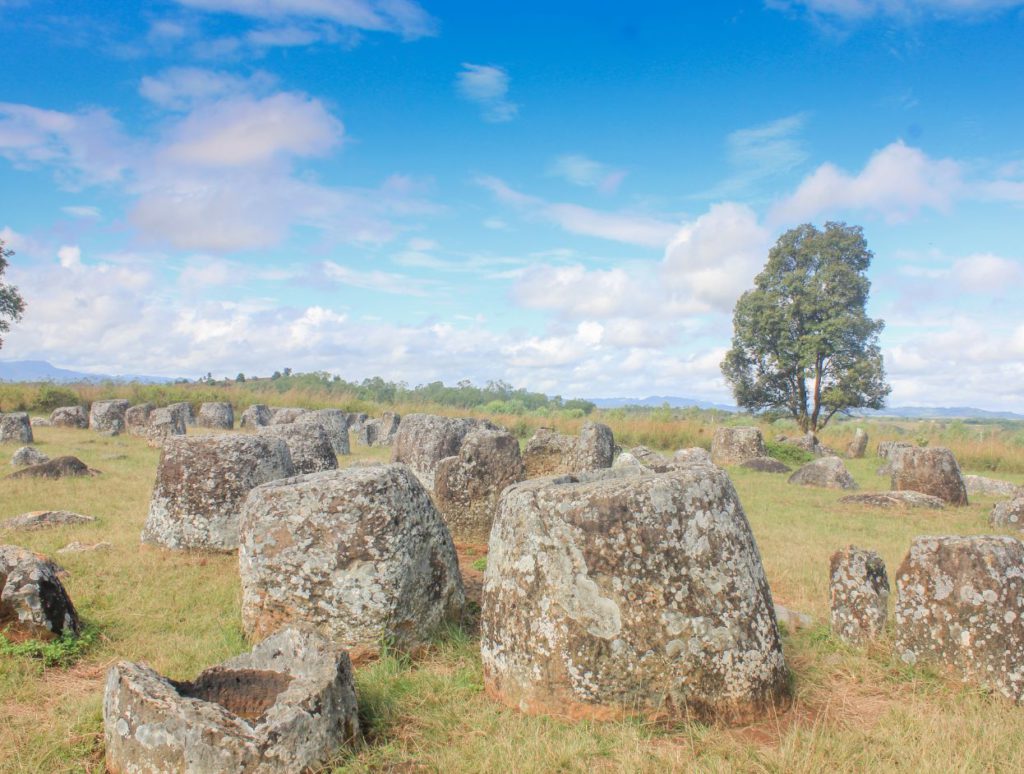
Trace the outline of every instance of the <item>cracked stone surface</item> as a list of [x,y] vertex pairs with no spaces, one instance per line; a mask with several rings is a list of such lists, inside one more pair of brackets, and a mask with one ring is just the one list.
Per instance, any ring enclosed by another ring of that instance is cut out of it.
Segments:
[[287,444],[279,438],[236,434],[187,437],[170,437],[164,442],[146,522],[142,534],[142,542],[174,549],[190,549],[232,551],[239,545],[239,513],[245,497],[253,487],[295,474]]
[[883,633],[886,624],[890,586],[884,562],[876,552],[858,548],[852,545],[834,553],[830,560],[830,581],[829,588],[831,629],[844,641],[857,645],[876,638]]
[[147,445],[156,448],[160,447],[167,438],[175,436],[184,436],[186,432],[186,424],[184,412],[180,410],[174,410],[170,407],[154,409],[150,415],[146,433]]
[[980,495],[1002,497],[1013,497],[1024,492],[1024,487],[1007,481],[976,475],[964,474],[963,478],[966,490],[968,495],[976,494]]
[[957,460],[950,450],[942,447],[930,447],[924,448],[912,447],[900,450],[892,460],[891,487],[894,491],[911,490],[938,497],[947,503],[956,506],[964,506],[969,503],[965,486]]
[[923,536],[915,539],[896,574],[895,631],[895,652],[907,664],[926,662],[945,666],[958,673],[962,680],[990,687],[1019,703],[1024,697],[1024,543],[1012,537],[994,536]]
[[131,404],[127,399],[113,399],[111,400],[103,400],[92,403],[89,416],[89,427],[94,431],[111,435],[117,435],[125,431],[125,415]]
[[95,522],[95,517],[64,510],[39,510],[25,513],[0,522],[0,529],[32,531],[57,527],[72,526]]
[[80,429],[87,429],[89,420],[87,410],[82,406],[68,406],[54,409],[51,413],[50,418],[51,425],[55,427],[68,427]]
[[126,430],[130,435],[135,436],[144,437],[148,436],[150,416],[155,408],[153,403],[148,402],[132,406],[125,411],[124,420]]
[[241,415],[239,425],[240,429],[252,429],[268,425],[272,419],[272,414],[269,408],[266,404],[254,404],[246,408]]
[[196,420],[196,425],[200,427],[225,430],[231,430],[234,426],[234,413],[232,405],[227,402],[203,402],[200,407]]
[[505,487],[522,480],[526,476],[517,438],[507,431],[478,428],[467,434],[462,443],[458,455],[442,459],[438,464],[435,476],[434,500],[454,539],[465,542],[487,542],[500,495]]
[[26,444],[34,443],[34,439],[29,416],[26,412],[12,412],[0,414],[0,442],[18,442]]
[[869,439],[867,433],[861,428],[856,428],[854,436],[847,448],[847,457],[857,459],[865,457]]
[[326,430],[317,422],[297,421],[287,424],[273,424],[256,429],[258,436],[279,438],[285,442],[289,450],[295,474],[301,474],[338,469],[337,457]]
[[840,458],[836,456],[829,456],[814,460],[802,466],[789,477],[788,483],[796,485],[838,489],[855,490],[859,487]]
[[385,641],[402,651],[411,651],[426,643],[442,623],[460,617],[465,598],[452,537],[425,489],[406,465],[391,464],[316,473],[275,482],[253,489],[242,508],[239,562],[242,587],[242,616],[245,632],[258,637],[285,624],[299,622],[312,626],[334,640],[363,652],[376,652]]
[[531,438],[522,454],[527,478],[556,475],[574,474],[609,468],[613,465],[615,446],[613,432],[607,425],[587,421],[582,427],[579,435],[575,437],[559,433],[549,428],[539,428]]
[[80,626],[77,613],[59,577],[61,568],[43,555],[12,545],[0,545],[0,629],[11,639],[52,639],[66,632],[78,633]]
[[714,433],[711,449],[711,458],[715,465],[738,465],[750,459],[767,456],[761,432],[757,427],[718,427]]
[[603,718],[627,713],[744,722],[787,698],[787,676],[772,599],[753,535],[729,477],[720,468],[705,467],[663,474],[637,473],[624,469],[525,481],[505,490],[492,531],[483,588],[481,650],[486,691],[508,705],[525,712]]
[[308,412],[297,417],[294,424],[315,424],[320,426],[327,435],[335,455],[350,455],[350,444],[348,426],[348,414],[338,409],[327,408]]
[[1011,527],[1020,530],[1024,530],[1024,491],[1010,500],[998,503],[994,506],[990,514],[989,522],[992,526],[1001,527]]
[[497,426],[486,420],[455,418],[417,413],[404,416],[400,423],[392,445],[392,462],[403,463],[409,466],[427,490],[432,492],[437,468],[442,459],[458,455],[463,440],[468,433],[477,428],[499,430]]
[[111,667],[106,680],[103,711],[107,771],[123,774],[154,772],[277,774],[318,770],[342,746],[353,743],[360,733],[351,662],[345,650],[314,632],[287,627],[261,642],[249,652],[204,671],[194,681],[180,682],[163,677],[145,665],[122,661]]
[[922,508],[942,510],[947,504],[939,498],[910,490],[894,492],[866,492],[842,497],[838,502],[846,504],[862,505],[870,507],[887,508]]
[[40,464],[50,461],[50,457],[33,446],[23,446],[16,450],[12,456],[10,465],[21,467]]

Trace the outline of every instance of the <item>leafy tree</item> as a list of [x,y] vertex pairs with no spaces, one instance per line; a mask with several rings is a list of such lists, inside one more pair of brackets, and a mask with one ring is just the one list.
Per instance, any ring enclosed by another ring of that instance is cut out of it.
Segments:
[[821,231],[808,223],[785,232],[770,251],[765,267],[755,279],[755,288],[744,293],[735,305],[733,343],[722,364],[722,372],[730,384],[739,407],[754,411],[781,409],[787,411],[807,433],[822,429],[835,414],[855,408],[881,408],[891,388],[886,382],[881,352],[877,340],[885,322],[868,318],[865,308],[871,286],[866,273],[873,256],[859,227],[829,221]]
[[[8,266],[7,259],[15,253],[6,246],[4,240],[0,239],[0,334],[10,331],[10,323],[19,321],[25,308],[25,304],[17,288],[1,281]],[[0,348],[4,341],[0,336]]]

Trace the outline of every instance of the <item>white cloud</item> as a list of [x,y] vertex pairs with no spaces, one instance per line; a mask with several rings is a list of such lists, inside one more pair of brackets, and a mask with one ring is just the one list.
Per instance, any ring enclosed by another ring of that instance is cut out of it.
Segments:
[[764,180],[793,171],[807,159],[807,152],[798,136],[806,121],[806,114],[800,113],[757,126],[736,130],[726,137],[727,160],[734,171],[730,177],[702,195],[706,198],[718,198],[734,195]]
[[399,295],[422,296],[428,295],[428,288],[431,283],[405,275],[376,270],[366,271],[360,271],[333,261],[325,261],[322,265],[326,278],[332,281],[363,289]]
[[62,246],[57,253],[60,265],[64,268],[72,269],[81,265],[81,250],[77,245],[75,246]]
[[785,8],[802,8],[813,14],[838,18],[849,21],[858,21],[881,16],[909,21],[925,17],[956,18],[978,18],[993,13],[1024,6],[1023,0],[767,0],[768,7]]
[[627,174],[626,170],[616,169],[581,155],[569,154],[557,157],[548,168],[548,175],[559,177],[577,186],[594,188],[603,193],[613,193],[621,183]]
[[98,207],[86,205],[75,205],[73,206],[67,206],[60,208],[63,212],[73,217],[83,219],[98,219],[102,216]]
[[199,103],[250,93],[266,92],[277,81],[271,74],[259,70],[247,79],[227,72],[194,67],[169,68],[156,76],[142,77],[139,90],[141,96],[161,107],[174,110],[185,110]]
[[465,99],[475,103],[481,108],[483,120],[494,123],[508,122],[518,114],[518,106],[507,99],[510,79],[506,69],[497,66],[462,63],[462,70],[457,73],[456,84],[458,92]]
[[1024,263],[987,253],[972,255],[954,262],[952,272],[956,288],[978,293],[1001,295],[1024,295]]
[[643,306],[651,301],[655,288],[644,283],[650,280],[650,268],[637,270],[633,276],[624,269],[589,269],[580,264],[565,266],[536,265],[525,270],[513,289],[513,296],[517,302],[528,308],[554,310],[571,317],[586,317],[607,318],[629,313],[643,313]]

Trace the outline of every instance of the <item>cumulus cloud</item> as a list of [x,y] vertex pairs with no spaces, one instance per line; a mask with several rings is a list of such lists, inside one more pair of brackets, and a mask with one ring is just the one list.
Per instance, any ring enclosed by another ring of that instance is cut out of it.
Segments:
[[194,67],[168,68],[158,75],[142,77],[139,89],[141,96],[163,108],[174,110],[184,110],[198,103],[243,94],[266,91],[274,85],[276,80],[271,74],[259,70],[250,77],[243,77],[227,72]]
[[568,154],[557,157],[549,166],[548,171],[549,175],[561,178],[577,186],[592,188],[596,189],[602,193],[613,193],[621,183],[627,174],[625,170],[612,168],[608,165],[578,154]]
[[506,69],[497,66],[463,63],[456,77],[457,92],[465,99],[478,105],[485,121],[496,123],[511,121],[518,114],[518,105],[508,100],[508,94],[510,79]]

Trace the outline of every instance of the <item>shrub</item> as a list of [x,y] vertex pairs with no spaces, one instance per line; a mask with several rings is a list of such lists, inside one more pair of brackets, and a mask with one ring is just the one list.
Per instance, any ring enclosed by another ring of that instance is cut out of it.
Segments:
[[779,461],[789,465],[800,466],[814,459],[814,455],[810,452],[799,448],[789,444],[766,440],[764,443],[766,450],[769,456]]
[[74,391],[68,388],[49,384],[44,384],[39,389],[33,407],[41,411],[50,411],[63,406],[78,405],[81,401],[79,395]]

